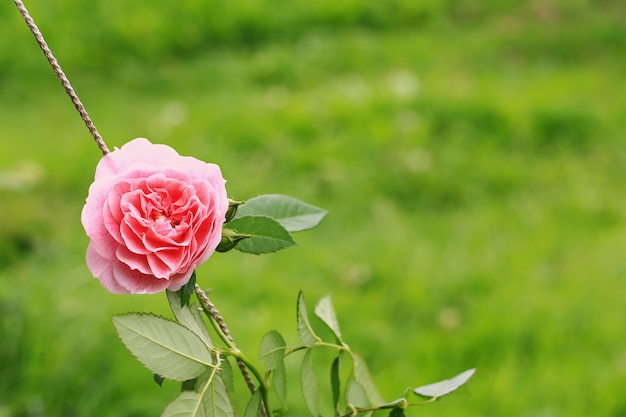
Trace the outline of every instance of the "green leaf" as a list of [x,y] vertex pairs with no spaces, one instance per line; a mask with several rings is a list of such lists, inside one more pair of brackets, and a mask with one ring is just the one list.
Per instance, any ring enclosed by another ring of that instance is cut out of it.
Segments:
[[235,417],[235,413],[222,380],[218,374],[214,372],[209,372],[202,375],[202,381],[199,381],[200,390],[198,392],[190,391],[185,391],[179,394],[165,409],[160,417]]
[[213,346],[208,332],[201,315],[195,305],[187,303],[186,305],[181,307],[181,294],[178,292],[174,292],[167,290],[166,293],[170,307],[175,317],[179,323],[194,333],[203,340],[208,347]]
[[454,391],[466,383],[475,373],[475,367],[459,374],[452,378],[417,388],[413,390],[414,393],[425,397],[439,398]]
[[222,354],[220,357],[221,360],[220,365],[221,370],[220,373],[224,381],[225,385],[227,389],[231,393],[235,391],[234,379],[234,375],[232,365],[230,361],[230,357]]
[[320,299],[315,308],[315,312],[316,316],[320,318],[329,328],[334,334],[339,341],[343,343],[342,341],[342,337],[335,311],[334,310],[330,296],[326,295]]
[[377,406],[383,404],[384,400],[378,391],[372,378],[365,362],[358,354],[352,352],[353,364],[353,371],[355,380],[364,388],[372,405]]
[[330,377],[331,381],[331,388],[333,400],[333,409],[338,410],[339,405],[341,385],[340,382],[340,372],[341,354],[333,360],[331,367]]
[[273,370],[277,368],[282,361],[285,353],[286,344],[282,336],[277,331],[273,330],[264,335],[261,341],[258,357],[262,364],[269,370]]
[[165,409],[161,415],[161,417],[199,417],[204,415],[201,409],[201,396],[197,392],[189,391],[184,391],[179,394]]
[[194,333],[182,325],[167,319],[153,315],[135,313],[112,317],[119,336],[128,349],[151,371],[166,378],[178,381],[183,381],[197,377],[213,364],[212,356],[205,343]]
[[153,375],[153,379],[155,383],[156,383],[160,386],[162,386],[162,382],[166,379],[161,376],[155,373]]
[[284,408],[286,404],[287,391],[286,372],[284,360],[281,360],[276,368],[273,372],[272,379],[273,384],[276,395]]
[[178,291],[180,295],[180,306],[183,307],[188,304],[191,296],[195,292],[196,276],[196,271],[194,270],[188,282],[181,287]]
[[212,371],[203,374],[199,383],[199,392],[185,391],[178,395],[166,408],[160,417],[235,417],[235,413],[221,378],[216,372]]
[[261,391],[257,389],[249,401],[247,405],[244,413],[244,417],[256,417],[261,415],[260,409],[261,399]]
[[[202,390],[200,391],[202,398],[202,405],[205,414],[201,414],[202,417],[235,417],[235,413],[222,377],[217,373],[211,373],[209,378],[206,382],[202,381]],[[199,382],[201,382],[201,378],[199,378]]]
[[388,416],[389,417],[405,417],[405,414],[404,409],[400,408],[396,408],[392,409]]
[[194,391],[196,387],[197,378],[193,378],[182,382],[181,387],[181,391]]
[[276,194],[268,194],[255,197],[249,200],[243,205],[239,207],[237,217],[256,215],[266,216],[275,219],[289,232],[296,232],[309,229],[318,225],[327,213],[327,211],[309,204],[303,202],[294,198]]
[[265,216],[246,216],[234,219],[229,224],[229,228],[234,230],[239,234],[249,235],[250,237],[239,242],[235,248],[243,252],[254,254],[261,254],[274,252],[295,245],[295,241],[288,231],[281,225],[277,221]]
[[348,404],[356,408],[366,408],[370,407],[370,402],[368,398],[367,394],[363,386],[357,382],[354,378],[349,378],[347,382],[346,393],[346,397]]
[[300,291],[298,295],[297,308],[297,317],[298,331],[301,339],[304,345],[308,347],[313,346],[316,342],[320,340],[318,336],[314,332],[310,324],[302,291]]
[[319,404],[317,380],[314,369],[312,357],[312,349],[307,349],[302,362],[301,369],[301,385],[305,402],[312,415],[316,417],[319,416]]

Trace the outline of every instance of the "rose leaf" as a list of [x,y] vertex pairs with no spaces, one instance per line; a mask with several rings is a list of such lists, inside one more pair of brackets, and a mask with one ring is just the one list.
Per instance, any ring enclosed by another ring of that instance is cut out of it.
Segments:
[[202,339],[208,347],[213,346],[208,332],[201,316],[196,306],[192,304],[188,304],[181,308],[181,301],[180,303],[181,296],[180,291],[175,292],[167,290],[166,292],[169,303],[176,320],[181,324],[190,330]]
[[303,294],[301,290],[298,295],[297,308],[297,322],[299,335],[302,341],[305,346],[309,347],[313,346],[316,342],[320,340],[318,336],[314,332],[309,321]]
[[180,295],[180,306],[183,307],[188,304],[191,296],[195,292],[196,276],[196,271],[194,270],[188,282],[181,287],[178,291]]
[[330,372],[331,380],[331,388],[333,399],[333,405],[336,411],[338,410],[339,405],[341,384],[340,380],[341,354],[333,360],[331,367],[331,374]]
[[250,237],[239,242],[235,248],[240,251],[253,254],[261,254],[274,252],[295,245],[295,241],[289,232],[279,223],[275,220],[264,216],[247,216],[237,218],[229,223],[229,227],[241,234],[249,235]]
[[261,397],[261,390],[256,390],[249,401],[247,405],[244,413],[244,417],[256,417],[261,415],[260,411]]
[[351,354],[353,359],[353,371],[355,380],[363,387],[372,405],[378,406],[384,403],[384,401],[377,388],[372,378],[365,361],[356,353],[352,352]]
[[220,366],[222,371],[220,372],[226,387],[229,392],[234,392],[235,388],[234,381],[234,375],[232,365],[230,361],[231,356],[229,356],[222,354],[220,358],[221,360]]
[[277,331],[273,330],[264,335],[261,341],[258,357],[261,363],[270,371],[276,369],[282,361],[284,356],[286,345],[283,337]]
[[227,388],[221,375],[212,371],[208,371],[198,378],[199,393],[202,401],[201,407],[203,414],[198,414],[198,416],[207,417],[235,417],[235,412],[229,396]]
[[318,391],[317,378],[315,374],[312,356],[313,349],[307,349],[301,365],[301,386],[306,405],[312,415],[316,417],[319,416],[319,404]]
[[236,218],[247,216],[256,215],[266,216],[274,219],[278,222],[289,232],[296,232],[310,229],[318,225],[326,215],[327,211],[294,198],[277,194],[266,194],[247,200],[246,204],[239,206]]
[[277,397],[284,407],[286,403],[287,389],[286,374],[286,370],[284,360],[282,358],[279,364],[273,372],[272,379],[275,392]]
[[346,393],[346,399],[348,404],[356,408],[366,408],[370,407],[370,402],[364,387],[353,378],[349,378],[347,382]]
[[213,366],[213,358],[205,343],[195,333],[178,323],[155,315],[135,313],[113,316],[113,323],[122,341],[135,357],[151,371],[166,378],[182,382],[197,377],[209,367]]
[[414,393],[421,396],[435,398],[441,397],[454,391],[463,385],[472,377],[475,372],[475,367],[459,374],[452,378],[417,388],[413,390]]
[[342,342],[342,337],[335,311],[334,310],[331,299],[329,295],[321,298],[315,307],[315,312],[316,316],[322,320],[334,334],[339,341]]
[[184,391],[179,394],[172,402],[170,402],[161,415],[161,417],[195,417],[204,416],[200,409],[201,403],[201,397],[197,392],[189,391]]

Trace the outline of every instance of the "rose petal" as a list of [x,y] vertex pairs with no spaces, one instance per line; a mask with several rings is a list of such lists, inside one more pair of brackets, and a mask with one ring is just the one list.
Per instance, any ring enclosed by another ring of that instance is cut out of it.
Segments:
[[152,271],[145,255],[141,254],[137,254],[131,251],[126,247],[119,245],[116,251],[116,259],[127,265],[130,269],[139,271],[144,274],[150,275]]
[[155,252],[153,256],[157,258],[164,264],[165,264],[170,271],[179,271],[182,267],[185,256],[186,249],[180,248],[176,248],[174,249],[166,249]]
[[154,145],[145,139],[138,138],[102,158],[96,170],[95,179],[80,218],[91,241],[88,250],[88,267],[110,292],[153,293],[167,288],[176,290],[186,283],[196,266],[210,258],[221,239],[221,232],[228,203],[224,180],[218,165],[205,163],[192,157],[182,157],[170,147],[163,145]]
[[115,241],[113,240],[104,223],[103,208],[107,196],[113,185],[113,178],[101,181],[96,181],[90,186],[88,197],[81,213],[81,222],[92,243],[101,255],[113,254],[115,250]]
[[162,291],[168,288],[171,283],[168,279],[156,279],[154,275],[144,274],[136,270],[132,270],[124,263],[118,261],[114,263],[113,272],[116,280],[131,293],[136,294],[149,294]]
[[173,160],[181,157],[175,150],[168,146],[164,145],[153,144],[144,138],[136,138],[126,144],[120,149],[105,155],[101,160],[96,169],[96,179],[103,176],[116,175],[129,168],[135,165],[158,166],[171,166]]
[[94,277],[100,280],[101,284],[110,292],[120,294],[129,293],[129,290],[120,285],[115,278],[113,272],[113,262],[109,259],[103,257],[95,250],[93,245],[89,244],[86,255],[86,261],[87,265]]

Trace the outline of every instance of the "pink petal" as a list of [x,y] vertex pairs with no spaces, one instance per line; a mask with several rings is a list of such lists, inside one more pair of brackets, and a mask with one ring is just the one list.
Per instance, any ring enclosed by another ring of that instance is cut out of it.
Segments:
[[122,146],[119,150],[117,149],[103,157],[100,161],[96,169],[96,179],[104,176],[115,175],[127,170],[134,165],[141,164],[149,166],[172,166],[172,161],[180,158],[179,154],[173,149],[166,145],[153,144],[144,138],[137,138]]
[[151,274],[152,272],[147,260],[146,256],[134,253],[124,246],[120,245],[117,249],[115,256],[118,260],[127,265],[130,269],[139,271],[144,274]]
[[129,293],[129,291],[118,283],[113,274],[113,268],[114,260],[104,258],[96,251],[91,243],[90,243],[87,249],[86,258],[86,262],[89,269],[93,276],[99,280],[103,286],[112,293],[121,294]]
[[170,271],[177,271],[181,269],[183,263],[182,261],[184,258],[185,250],[181,248],[176,248],[174,249],[168,249],[155,252],[154,255],[156,257],[164,264],[165,264]]
[[191,267],[185,272],[171,277],[169,278],[170,284],[167,289],[171,291],[177,291],[184,285],[188,282],[192,274],[195,269],[195,264]]
[[150,294],[162,291],[168,288],[172,283],[166,279],[158,279],[151,275],[143,274],[136,270],[132,270],[125,264],[121,262],[115,262],[113,272],[116,280],[131,293],[136,294]]
[[173,270],[155,254],[147,254],[146,258],[150,267],[151,272],[156,278],[163,279],[168,279],[178,271]]
[[104,223],[103,208],[108,194],[113,184],[114,183],[110,179],[106,180],[93,182],[90,187],[88,197],[81,213],[81,221],[86,233],[90,238],[100,254],[105,255],[114,253],[114,246],[112,249],[111,244],[115,242],[108,231]]

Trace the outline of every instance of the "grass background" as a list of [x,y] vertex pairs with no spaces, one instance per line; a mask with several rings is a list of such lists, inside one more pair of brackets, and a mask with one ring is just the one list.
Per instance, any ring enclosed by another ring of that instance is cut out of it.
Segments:
[[[274,256],[257,257],[235,253],[217,255],[198,270],[199,282],[210,289],[240,345],[253,356],[263,333],[276,328],[295,346],[295,299],[302,288],[310,305],[330,292],[347,342],[365,357],[385,398],[394,399],[405,387],[430,383],[474,366],[479,370],[468,387],[436,404],[410,410],[408,415],[491,416],[623,416],[626,412],[626,322],[624,318],[626,223],[624,203],[626,170],[626,10],[621,1],[375,1],[249,0],[126,1],[34,0],[27,3],[110,148],[140,135],[173,146],[182,154],[221,164],[232,198],[243,199],[262,193],[286,193],[331,211],[320,228],[298,236],[299,246]],[[179,387],[171,383],[159,388],[119,342],[110,321],[111,314],[147,310],[167,314],[165,296],[114,296],[103,290],[84,265],[85,237],[78,218],[100,154],[11,3],[0,5],[0,416],[157,416]],[[294,358],[291,363],[290,415],[303,415]]]

